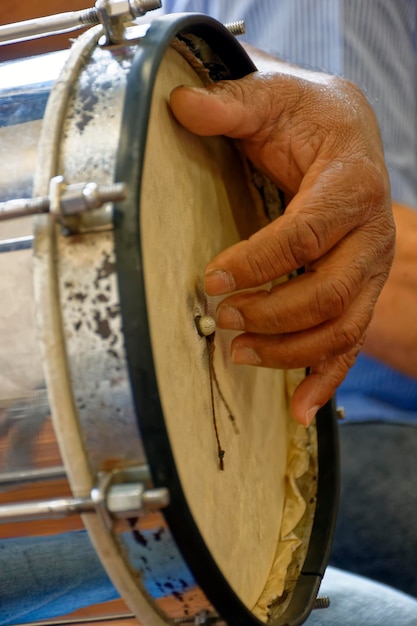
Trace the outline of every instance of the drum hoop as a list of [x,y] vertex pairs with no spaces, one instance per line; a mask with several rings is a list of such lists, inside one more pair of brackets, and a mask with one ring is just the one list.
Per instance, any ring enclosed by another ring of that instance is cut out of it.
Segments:
[[[71,487],[75,496],[88,496],[94,486],[94,480],[85,451],[73,391],[70,383],[69,366],[66,350],[60,306],[57,267],[55,262],[56,224],[50,214],[35,217],[34,259],[34,283],[38,314],[38,324],[44,356],[45,371],[54,429]],[[98,40],[102,33],[102,26],[91,29],[77,39],[61,72],[51,91],[43,121],[39,145],[39,153],[33,193],[34,197],[48,195],[50,179],[58,174],[59,141],[68,103],[70,90],[86,62],[96,48]],[[110,531],[100,515],[82,515],[82,520],[97,553],[110,578],[132,611],[142,621],[158,626],[165,626],[171,622],[169,618],[150,597],[140,579],[133,570],[114,533]]]
[[[153,87],[163,55],[173,39],[189,34],[202,38],[222,59],[226,53],[229,75],[222,78],[238,79],[256,69],[244,50],[221,24],[205,15],[188,13],[183,15],[169,15],[156,19],[148,30],[145,44],[137,52],[129,74],[116,171],[116,180],[125,180],[130,190],[129,200],[115,207],[115,237],[116,263],[128,367],[135,407],[155,485],[169,488],[172,503],[164,513],[171,531],[186,561],[204,592],[229,625],[254,625],[262,624],[235,594],[212,557],[195,523],[182,490],[165,423],[159,393],[148,322],[139,215],[141,183]],[[320,467],[317,493],[318,503],[305,562],[287,608],[272,624],[295,626],[303,622],[312,610],[324,570],[327,564],[336,519],[338,496],[338,460],[336,415],[331,402],[319,415],[317,429]],[[180,520],[188,519],[186,529]],[[324,460],[322,469],[321,456]]]

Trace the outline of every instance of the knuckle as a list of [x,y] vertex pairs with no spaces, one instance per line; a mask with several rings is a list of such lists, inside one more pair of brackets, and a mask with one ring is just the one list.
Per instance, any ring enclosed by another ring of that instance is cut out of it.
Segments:
[[269,291],[260,290],[255,292],[251,292],[250,297],[248,294],[238,295],[228,301],[233,306],[238,309],[244,319],[245,325],[245,329],[252,332],[256,332],[264,334],[274,334],[279,331],[282,320],[281,310],[278,310],[277,304],[271,296]]
[[[373,158],[367,157],[363,157],[358,164],[358,170],[360,170],[360,177],[358,180],[363,182],[355,188],[357,189],[356,195],[359,196],[358,200],[366,217],[373,217],[376,215],[382,215],[386,216],[391,213],[391,209],[389,179],[387,171],[383,163],[379,163]],[[377,207],[378,209],[377,213],[374,212]]]
[[283,265],[288,263],[289,253],[286,249],[285,242],[283,242],[281,237],[272,235],[264,239],[260,246],[255,239],[251,237],[251,250],[247,256],[247,262],[250,274],[257,280],[258,285],[264,284],[281,276]]
[[247,259],[250,273],[253,277],[257,284],[261,285],[276,277],[277,269],[277,255],[275,251],[269,252],[265,246],[264,248],[260,249],[257,254],[250,254]]
[[361,340],[365,330],[360,323],[355,320],[347,320],[335,330],[334,335],[335,355],[338,355],[347,353],[355,347]]
[[292,254],[297,261],[299,266],[317,260],[322,255],[324,250],[327,248],[328,228],[324,217],[319,214],[308,215],[294,224],[294,228],[295,234],[292,238],[289,244],[291,249]]
[[344,278],[338,277],[329,282],[325,281],[320,283],[316,295],[316,306],[322,320],[326,319],[340,317],[344,315],[351,302],[351,292],[348,286],[345,282]]
[[333,358],[323,361],[310,369],[312,375],[320,375],[325,382],[326,389],[332,390],[327,399],[328,399],[342,382],[350,369],[354,364],[357,358],[359,352],[362,346],[362,340],[350,350]]

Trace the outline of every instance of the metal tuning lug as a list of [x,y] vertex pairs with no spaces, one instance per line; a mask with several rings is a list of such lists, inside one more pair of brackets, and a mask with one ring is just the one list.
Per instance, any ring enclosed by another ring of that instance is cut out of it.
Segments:
[[24,198],[7,201],[0,204],[0,221],[8,220],[50,212],[64,228],[66,233],[84,232],[107,228],[112,225],[112,211],[107,211],[105,215],[97,215],[95,220],[90,217],[88,228],[83,228],[78,218],[84,213],[96,211],[109,203],[125,200],[127,193],[125,183],[115,183],[107,185],[99,185],[93,182],[84,182],[67,185],[61,175],[51,178],[48,197]]
[[[167,488],[146,488],[149,481],[149,469],[145,466],[141,468],[132,468],[126,471],[122,470],[110,472],[102,472],[98,474],[96,486],[91,490],[91,498],[94,503],[95,511],[101,518],[106,527],[111,530],[115,519],[124,519],[135,518],[148,512],[157,511],[169,505],[170,497]],[[138,475],[138,471],[142,470],[139,474],[145,480],[139,482],[135,479]]]
[[96,218],[89,217],[87,228],[81,215],[102,209],[108,203],[123,201],[126,197],[126,187],[124,183],[115,183],[107,185],[99,185],[93,182],[85,182],[67,185],[61,175],[51,179],[49,193],[49,211],[63,227],[66,235],[79,232],[88,232],[112,226],[112,211],[108,211],[104,215],[99,212],[93,214]]
[[98,0],[94,8],[77,11],[71,11],[0,26],[0,45],[11,44],[56,34],[70,32],[88,26],[96,25],[101,22],[106,33],[105,37],[109,45],[113,43],[118,43],[118,33],[124,29],[120,27],[123,21],[130,20],[143,16],[148,12],[161,7],[161,0]]
[[125,43],[128,38],[126,36],[126,23],[134,19],[144,16],[147,12],[158,9],[162,6],[161,0],[97,0],[95,7],[100,21],[103,26],[105,33],[99,41],[99,45],[103,47],[118,44]]
[[0,523],[26,521],[38,519],[60,518],[78,514],[94,513],[100,515],[107,527],[111,528],[115,519],[125,519],[160,510],[169,505],[169,491],[165,488],[147,488],[146,482],[129,482],[129,478],[133,479],[138,475],[145,476],[147,467],[135,468],[135,472],[103,472],[98,475],[96,485],[92,490],[90,496],[76,498],[72,497],[7,504],[0,506]]

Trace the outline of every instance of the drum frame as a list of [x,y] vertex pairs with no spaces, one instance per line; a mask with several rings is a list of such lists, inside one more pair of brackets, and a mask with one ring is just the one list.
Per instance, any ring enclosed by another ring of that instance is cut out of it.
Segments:
[[[188,14],[183,16],[168,15],[156,20],[147,33],[146,42],[137,52],[128,81],[121,136],[122,140],[117,161],[116,180],[125,180],[130,190],[129,198],[121,205],[115,204],[115,228],[116,264],[129,373],[134,401],[155,487],[168,487],[170,494],[170,505],[163,511],[170,529],[185,559],[199,584],[220,614],[230,626],[261,626],[261,622],[246,608],[230,587],[207,549],[196,526],[181,488],[165,425],[158,389],[147,315],[138,208],[140,204],[140,188],[152,90],[159,65],[166,48],[174,37],[186,38],[189,33],[205,41],[226,65],[219,76],[219,67],[208,68],[211,80],[238,79],[256,69],[242,48],[224,27],[214,20],[200,14]],[[287,610],[275,619],[272,612],[270,623],[276,626],[297,626],[303,623],[313,609],[321,581],[328,561],[337,515],[339,487],[339,465],[337,420],[334,404],[333,400],[318,412],[317,423],[319,466],[317,490],[317,507],[307,556]],[[146,94],[147,101],[138,111],[135,105],[140,94]],[[186,527],[180,520],[188,519]]]

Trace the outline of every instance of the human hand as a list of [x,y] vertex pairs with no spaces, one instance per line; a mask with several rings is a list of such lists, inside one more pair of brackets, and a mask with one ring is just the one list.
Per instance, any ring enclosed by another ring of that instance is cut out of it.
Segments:
[[[353,363],[363,343],[377,298],[388,274],[393,255],[395,234],[390,203],[389,184],[378,127],[373,112],[359,89],[349,82],[337,77],[297,69],[269,57],[264,62],[266,72],[252,74],[240,80],[217,83],[205,89],[178,87],[171,95],[171,107],[179,122],[194,133],[205,136],[222,134],[240,140],[245,153],[254,164],[285,192],[290,200],[284,215],[250,237],[221,253],[206,267],[205,290],[211,296],[228,295],[217,308],[218,327],[243,331],[231,342],[232,360],[236,363],[282,368],[310,367],[310,374],[299,385],[292,398],[292,412],[298,422],[308,425],[319,408],[331,397]],[[303,267],[305,273],[270,290],[240,291],[258,287]]]

